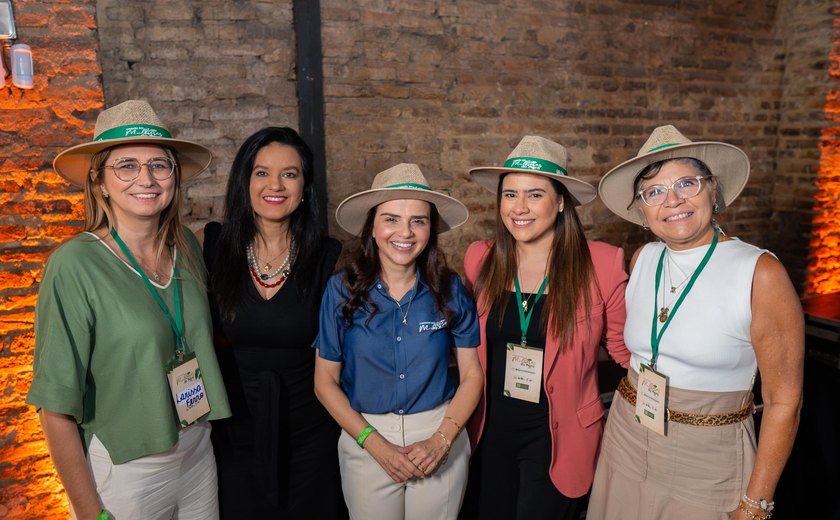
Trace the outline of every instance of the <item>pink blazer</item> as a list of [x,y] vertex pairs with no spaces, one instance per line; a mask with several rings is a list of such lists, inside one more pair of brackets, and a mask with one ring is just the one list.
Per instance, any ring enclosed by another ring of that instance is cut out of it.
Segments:
[[[603,343],[613,359],[624,367],[629,364],[630,354],[624,343],[623,332],[626,314],[625,305],[625,289],[628,277],[624,269],[623,250],[605,243],[588,241],[597,283],[592,289],[592,305],[588,322],[583,306],[577,309],[577,320],[573,344],[561,354],[558,339],[548,336],[545,348],[543,378],[548,402],[552,449],[550,476],[557,489],[568,497],[580,497],[588,491],[592,483],[604,424],[604,407],[600,397],[597,369],[599,346]],[[468,288],[472,289],[480,269],[492,245],[492,241],[473,242],[467,250],[464,262]],[[467,426],[473,452],[482,435],[486,411],[486,385],[485,392]],[[481,343],[478,348],[480,361],[486,377],[487,369],[486,333],[487,311],[479,315]]]

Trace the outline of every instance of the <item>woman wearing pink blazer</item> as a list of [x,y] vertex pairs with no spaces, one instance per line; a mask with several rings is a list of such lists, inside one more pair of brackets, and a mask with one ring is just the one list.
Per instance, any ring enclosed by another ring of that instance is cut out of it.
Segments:
[[603,426],[604,407],[600,399],[597,370],[599,347],[603,344],[616,362],[626,367],[630,356],[622,340],[625,315],[624,293],[627,281],[622,250],[603,243],[587,241],[574,207],[594,200],[597,191],[589,183],[567,176],[565,147],[546,139],[528,136],[514,149],[503,166],[475,168],[469,171],[474,180],[497,196],[496,240],[473,242],[465,253],[465,275],[478,303],[481,342],[477,352],[486,378],[484,394],[467,427],[474,450],[463,518],[578,519],[581,497],[587,493],[592,483]]

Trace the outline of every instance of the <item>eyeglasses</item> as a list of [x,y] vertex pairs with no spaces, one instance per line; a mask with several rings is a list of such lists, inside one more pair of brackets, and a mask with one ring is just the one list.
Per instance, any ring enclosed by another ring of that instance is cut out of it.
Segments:
[[657,206],[661,205],[666,201],[669,190],[673,190],[676,196],[681,199],[689,199],[699,194],[703,187],[703,181],[708,181],[709,177],[699,176],[684,177],[677,180],[670,186],[658,184],[645,187],[639,190],[636,195],[648,206]]
[[120,158],[115,161],[113,165],[103,167],[113,169],[114,172],[118,179],[126,182],[135,180],[139,176],[142,166],[146,166],[152,178],[158,181],[166,180],[171,177],[174,172],[175,166],[174,162],[167,157],[151,158],[147,163],[142,163],[134,158]]

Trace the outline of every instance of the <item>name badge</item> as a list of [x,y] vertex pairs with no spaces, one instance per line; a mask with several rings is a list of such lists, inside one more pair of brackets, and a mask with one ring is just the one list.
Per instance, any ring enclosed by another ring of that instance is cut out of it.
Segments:
[[504,395],[510,397],[539,404],[540,392],[540,386],[542,382],[543,350],[516,343],[507,343],[506,350],[506,363],[504,385]]
[[661,435],[665,436],[665,425],[667,394],[667,377],[656,371],[648,365],[641,364],[638,380],[635,418],[640,424]]
[[179,421],[182,427],[186,427],[194,423],[202,417],[210,412],[210,407],[198,362],[193,352],[184,356],[183,360],[177,360],[173,361],[167,375]]

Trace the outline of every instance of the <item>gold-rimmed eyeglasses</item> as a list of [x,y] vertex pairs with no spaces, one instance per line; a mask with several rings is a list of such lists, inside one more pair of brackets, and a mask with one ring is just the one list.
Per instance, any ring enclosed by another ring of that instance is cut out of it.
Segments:
[[117,178],[125,182],[132,181],[138,178],[141,170],[142,166],[146,166],[152,178],[158,181],[166,180],[171,177],[174,172],[175,166],[174,162],[168,157],[151,158],[148,162],[142,163],[135,158],[120,158],[115,161],[113,165],[107,165],[103,168],[109,168],[113,170]]

